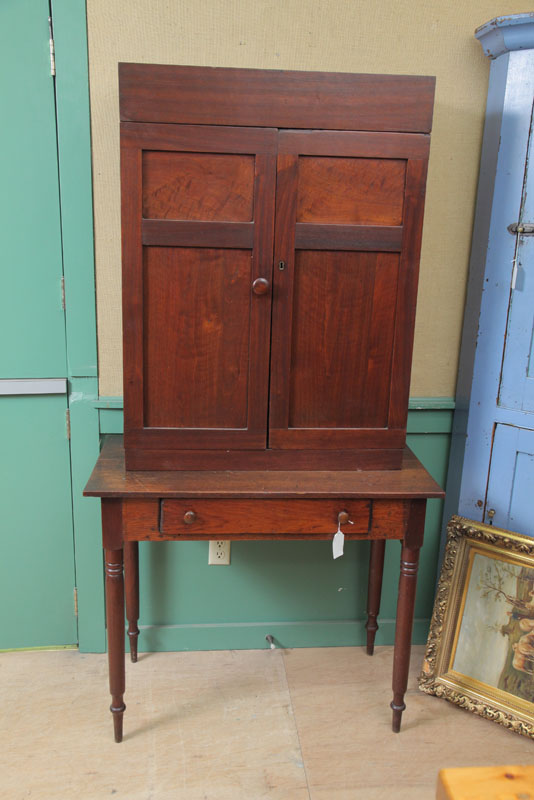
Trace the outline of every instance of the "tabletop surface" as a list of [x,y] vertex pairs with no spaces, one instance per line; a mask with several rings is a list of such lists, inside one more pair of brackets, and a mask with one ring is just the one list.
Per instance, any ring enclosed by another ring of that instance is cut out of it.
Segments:
[[362,498],[405,499],[441,498],[445,494],[408,447],[404,449],[401,469],[395,470],[356,471],[352,470],[294,471],[238,471],[234,470],[216,471],[129,471],[125,470],[123,439],[121,435],[110,435],[105,438],[103,447],[95,467],[84,491],[85,496],[116,498],[158,498],[167,497],[182,498],[195,497],[228,499],[233,498]]

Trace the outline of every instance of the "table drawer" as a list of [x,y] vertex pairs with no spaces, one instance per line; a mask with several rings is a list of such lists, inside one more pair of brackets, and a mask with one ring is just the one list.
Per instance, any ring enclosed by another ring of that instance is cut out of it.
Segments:
[[156,500],[131,499],[125,502],[123,508],[123,534],[126,541],[196,540],[233,538],[254,539],[300,538],[309,539],[331,539],[337,528],[338,513],[346,511],[352,524],[346,523],[341,526],[347,538],[403,538],[407,523],[409,503],[397,500],[299,499],[168,499]]
[[349,534],[368,534],[370,503],[366,500],[229,500],[162,500],[160,527],[162,535],[190,535],[197,532],[201,535],[213,538],[222,534],[332,534],[337,530],[339,512],[347,512],[352,523],[343,524],[342,530]]

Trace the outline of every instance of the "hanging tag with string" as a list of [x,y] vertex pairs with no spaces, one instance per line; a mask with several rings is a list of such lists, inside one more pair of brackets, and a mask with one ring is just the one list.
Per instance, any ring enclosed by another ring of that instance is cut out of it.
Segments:
[[[338,515],[338,527],[337,531],[334,535],[332,545],[333,555],[333,559],[336,559],[344,554],[344,541],[345,537],[343,532],[341,530],[341,521]],[[346,521],[350,524],[354,524],[350,519]]]

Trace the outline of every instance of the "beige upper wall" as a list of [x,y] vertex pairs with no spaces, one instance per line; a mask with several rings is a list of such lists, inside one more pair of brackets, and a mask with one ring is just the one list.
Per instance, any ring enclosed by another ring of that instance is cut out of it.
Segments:
[[524,11],[518,3],[470,0],[466,3],[445,3],[440,0],[232,0],[87,0],[93,154],[100,395],[122,395],[119,147],[117,65],[119,61],[221,66],[437,75],[437,84],[422,254],[411,396],[448,396],[454,394],[465,289],[489,67],[489,62],[472,33],[476,27],[493,17]]

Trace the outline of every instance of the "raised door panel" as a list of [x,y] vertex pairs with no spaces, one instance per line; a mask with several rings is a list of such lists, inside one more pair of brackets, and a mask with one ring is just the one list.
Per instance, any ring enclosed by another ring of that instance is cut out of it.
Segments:
[[390,373],[395,316],[390,312],[395,305],[399,257],[397,253],[298,250],[295,257],[294,278],[293,326],[289,394],[289,428],[294,429],[319,428],[384,427],[387,423],[389,388],[387,377]]
[[[532,266],[534,259],[534,235],[517,233],[517,245],[514,258],[512,283],[508,313],[505,348],[499,387],[499,406],[516,411],[534,413],[534,277]],[[534,170],[532,163],[534,148],[534,127],[531,121],[528,147],[518,222],[520,227],[525,224],[531,226],[534,222]],[[529,425],[524,418],[522,424]]]
[[127,446],[162,449],[260,449],[266,446],[274,204],[276,168],[276,132],[267,129],[207,128],[200,126],[122,124],[123,248],[125,359],[125,433]]
[[534,525],[532,515],[532,497],[534,493],[534,431],[506,424],[496,424],[494,433],[492,454],[484,513],[484,520],[499,527],[534,537]]
[[144,325],[145,331],[144,370],[144,423],[147,428],[246,428],[248,420],[247,398],[248,366],[250,353],[248,325],[242,323],[250,316],[251,296],[251,261],[249,251],[237,249],[150,247],[145,249],[144,272]]
[[428,137],[418,135],[283,131],[279,140],[275,258],[271,395],[269,443],[271,448],[309,449],[398,448],[404,445],[428,142]]

